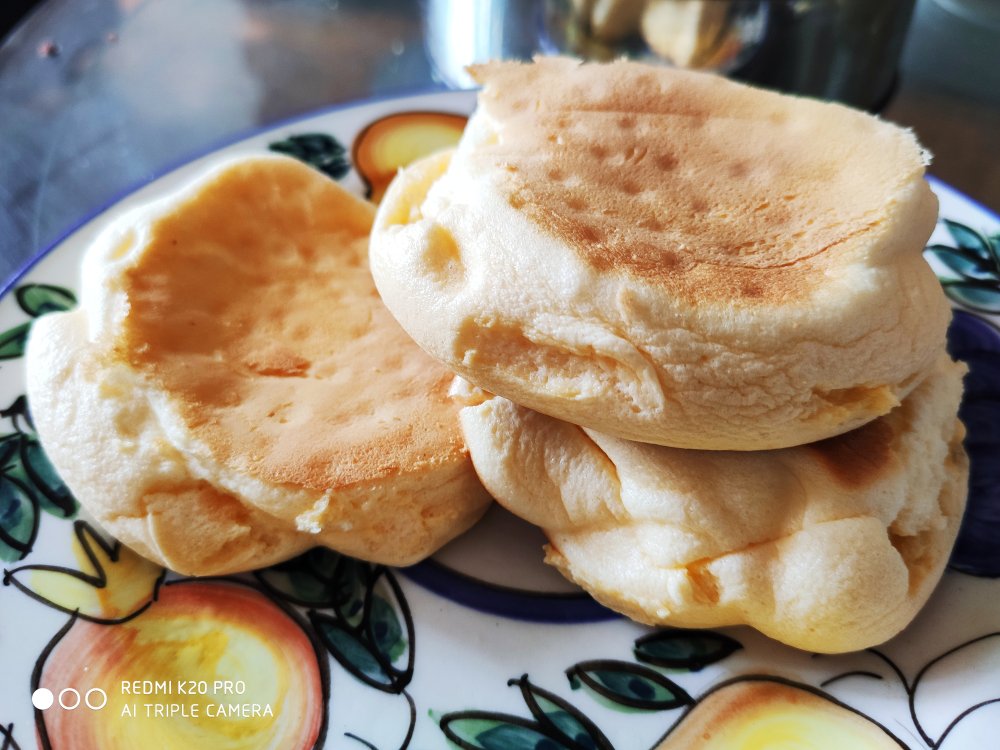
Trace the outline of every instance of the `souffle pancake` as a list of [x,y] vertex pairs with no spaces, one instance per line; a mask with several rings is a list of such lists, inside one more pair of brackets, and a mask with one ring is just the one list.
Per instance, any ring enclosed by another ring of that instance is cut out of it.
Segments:
[[176,194],[123,216],[105,230],[85,254],[80,309],[42,317],[32,329],[26,357],[29,403],[44,448],[77,498],[112,534],[148,557],[182,573],[215,574],[260,567],[319,543],[358,558],[389,564],[408,564],[423,558],[471,525],[485,509],[489,500],[475,476],[448,391],[452,375],[411,341],[380,302],[367,268],[368,236],[375,208],[316,171],[288,157],[259,156],[221,164]]
[[943,346],[950,308],[921,251],[936,222],[937,201],[924,179],[927,156],[909,131],[841,105],[759,90],[711,75],[623,61],[601,65],[562,58],[538,58],[534,63],[495,62],[470,69],[483,88],[475,111],[456,150],[430,156],[401,171],[380,206],[371,240],[371,266],[377,287],[389,309],[423,348],[475,385],[540,412],[617,437],[683,448],[753,450],[791,446],[842,434],[892,410],[911,391]]
[[816,443],[768,451],[714,451],[678,449],[629,441],[563,422],[467,386],[459,389],[468,405],[460,416],[476,468],[486,487],[506,509],[542,528],[549,539],[545,559],[607,606],[643,623],[700,628],[747,624],[788,645],[823,653],[858,650],[882,643],[902,630],[917,613],[940,579],[958,532],[967,494],[968,460],[961,444],[966,431],[956,416],[966,367],[943,354],[899,408],[857,430]]

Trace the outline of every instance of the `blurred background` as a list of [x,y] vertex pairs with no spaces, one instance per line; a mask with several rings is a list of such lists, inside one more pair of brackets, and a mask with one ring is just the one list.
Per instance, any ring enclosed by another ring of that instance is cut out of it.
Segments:
[[0,277],[4,279],[84,217],[166,169],[248,131],[338,103],[396,94],[468,86],[462,66],[477,60],[559,52],[602,60],[622,55],[709,70],[774,88],[844,101],[911,128],[935,156],[930,172],[985,205],[1000,209],[1000,0],[422,0],[0,0],[0,202]]

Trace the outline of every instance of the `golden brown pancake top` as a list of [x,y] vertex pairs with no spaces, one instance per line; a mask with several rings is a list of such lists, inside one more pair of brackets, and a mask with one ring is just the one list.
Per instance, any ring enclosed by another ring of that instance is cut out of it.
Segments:
[[550,57],[531,64],[493,63],[473,68],[474,76],[485,85],[479,104],[496,128],[495,136],[476,145],[475,167],[500,174],[510,204],[569,244],[596,270],[628,273],[664,286],[692,300],[715,296],[775,301],[800,296],[853,243],[875,235],[902,190],[923,174],[924,160],[918,144],[908,132],[846,107],[757,90],[713,76],[625,62],[599,66]]
[[116,351],[167,394],[196,439],[207,445],[217,461],[265,481],[322,490],[410,472],[465,452],[447,392],[452,375],[422,352],[406,335],[382,304],[368,273],[367,240],[374,209],[309,168],[290,160],[249,162],[225,172],[153,225],[148,248],[123,282],[130,307]]

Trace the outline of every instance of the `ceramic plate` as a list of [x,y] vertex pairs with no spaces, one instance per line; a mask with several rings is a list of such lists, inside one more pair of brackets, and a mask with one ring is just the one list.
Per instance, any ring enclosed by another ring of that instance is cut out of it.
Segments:
[[[479,526],[428,561],[409,569],[387,569],[316,550],[290,562],[243,576],[190,580],[160,569],[104,537],[62,485],[34,435],[23,396],[22,347],[33,318],[75,305],[80,256],[97,231],[118,213],[182,185],[218,152],[154,180],[71,233],[7,289],[0,308],[0,552],[5,570],[0,595],[0,748],[94,749],[141,748],[480,748],[484,750],[714,747],[719,748],[995,748],[1000,718],[1000,335],[994,324],[1000,308],[1000,219],[938,182],[942,218],[926,254],[958,308],[950,334],[951,351],[971,364],[963,412],[973,464],[969,510],[950,568],[930,602],[904,634],[875,649],[840,656],[820,656],[786,648],[746,628],[693,631],[643,628],[604,609],[542,564],[541,533],[495,508]],[[377,199],[398,165],[455,140],[475,100],[468,92],[417,96],[337,109],[282,125],[222,149],[227,155],[281,150],[303,159],[352,189]]]

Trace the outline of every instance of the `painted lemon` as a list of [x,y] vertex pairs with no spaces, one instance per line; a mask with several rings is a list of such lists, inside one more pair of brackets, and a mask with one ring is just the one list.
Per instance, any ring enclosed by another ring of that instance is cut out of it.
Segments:
[[724,684],[701,699],[670,731],[655,750],[845,750],[898,750],[906,747],[882,726],[811,688],[772,678],[740,679]]

